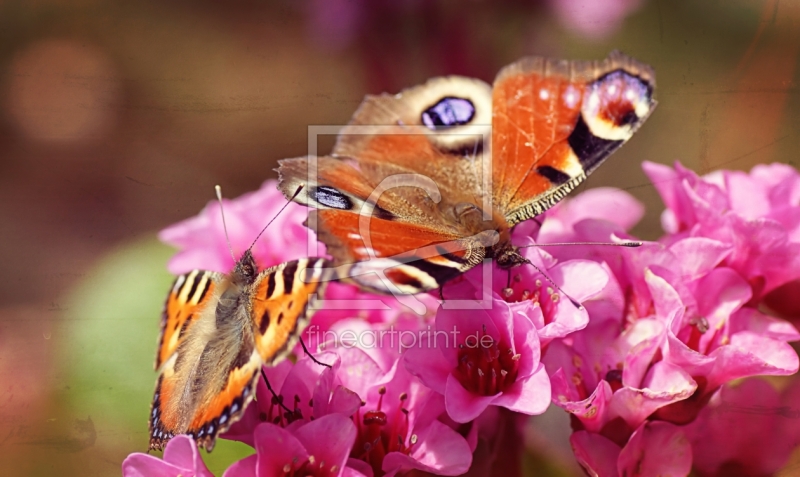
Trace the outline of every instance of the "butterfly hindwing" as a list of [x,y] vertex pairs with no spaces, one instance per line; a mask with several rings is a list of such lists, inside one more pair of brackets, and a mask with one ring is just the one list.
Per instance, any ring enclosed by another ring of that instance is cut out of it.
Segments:
[[384,220],[376,217],[371,218],[336,210],[316,210],[310,212],[308,222],[314,222],[321,234],[319,238],[326,243],[328,251],[339,263],[352,265],[344,272],[340,269],[336,277],[377,293],[388,293],[397,292],[407,294],[436,289],[439,285],[481,262],[484,257],[484,247],[481,242],[482,237],[460,237],[453,233],[448,234],[433,228],[410,222]]

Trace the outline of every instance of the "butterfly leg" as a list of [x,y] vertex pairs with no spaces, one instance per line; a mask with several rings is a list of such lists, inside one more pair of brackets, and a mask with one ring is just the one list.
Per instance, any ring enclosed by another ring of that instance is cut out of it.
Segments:
[[288,408],[283,402],[283,398],[274,391],[264,371],[262,366],[261,373],[263,378],[268,389],[271,393],[273,397],[274,402],[275,402],[285,410],[285,411],[291,415],[293,414],[293,411]]
[[312,361],[321,366],[324,366],[328,368],[331,368],[332,366],[326,363],[324,363],[316,359],[312,353],[308,350],[301,336],[300,338],[300,342],[303,349],[306,355],[308,355]]

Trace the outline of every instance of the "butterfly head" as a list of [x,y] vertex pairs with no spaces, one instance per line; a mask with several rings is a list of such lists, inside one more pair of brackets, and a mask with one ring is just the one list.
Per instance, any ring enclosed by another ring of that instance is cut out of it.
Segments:
[[234,285],[248,285],[254,282],[258,274],[258,269],[250,249],[247,249],[244,253],[235,266],[231,275],[232,281]]

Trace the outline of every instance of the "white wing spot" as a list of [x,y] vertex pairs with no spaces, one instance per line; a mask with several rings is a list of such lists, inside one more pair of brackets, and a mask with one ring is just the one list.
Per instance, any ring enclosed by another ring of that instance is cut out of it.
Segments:
[[544,88],[542,88],[539,92],[539,98],[542,100],[546,100],[548,99],[550,95],[548,90]]

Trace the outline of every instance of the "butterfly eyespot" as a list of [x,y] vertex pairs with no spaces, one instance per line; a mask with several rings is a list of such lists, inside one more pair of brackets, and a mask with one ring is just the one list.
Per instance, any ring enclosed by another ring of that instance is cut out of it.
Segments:
[[[631,133],[627,127],[633,125],[648,115],[652,105],[652,86],[645,80],[623,70],[615,70],[598,79],[590,85],[583,107],[584,118],[593,126],[593,132],[605,139],[627,139]],[[597,127],[598,122],[605,123],[606,127]],[[613,129],[620,129],[618,133],[614,134]],[[604,129],[612,130],[607,133]]]
[[467,124],[471,121],[475,115],[475,108],[472,102],[467,99],[455,97],[446,97],[424,111],[421,115],[421,122],[430,129],[435,131]]
[[336,209],[343,210],[349,210],[353,208],[353,203],[345,194],[334,188],[326,186],[317,186],[310,192],[315,201],[325,206]]

